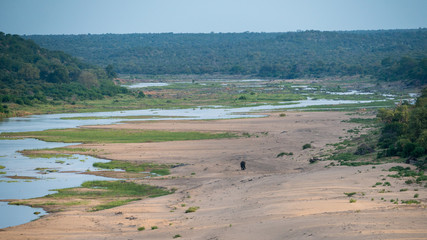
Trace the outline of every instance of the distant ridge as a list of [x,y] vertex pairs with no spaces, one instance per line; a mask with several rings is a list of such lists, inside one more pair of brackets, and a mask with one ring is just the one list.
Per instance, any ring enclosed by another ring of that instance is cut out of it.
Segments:
[[361,74],[377,74],[383,60],[399,61],[403,56],[419,61],[427,56],[427,29],[390,30],[330,31],[306,31],[279,33],[255,33],[251,32],[237,33],[194,33],[112,34],[55,35],[29,35],[24,37],[33,40],[45,48],[64,51],[88,62],[104,66],[111,64],[120,73],[159,74],[210,74],[214,73],[235,74],[249,74],[264,77],[276,77],[289,78],[335,76]]

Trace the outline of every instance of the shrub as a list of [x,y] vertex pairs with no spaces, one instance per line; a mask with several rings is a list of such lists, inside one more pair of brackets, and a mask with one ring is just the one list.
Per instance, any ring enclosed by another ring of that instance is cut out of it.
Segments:
[[364,155],[375,152],[374,148],[371,146],[366,145],[368,144],[361,144],[361,146],[360,144],[354,154],[357,155]]
[[184,212],[187,213],[191,213],[196,211],[200,208],[196,206],[192,206],[194,207],[190,207]]
[[145,229],[145,227],[140,227],[139,226],[138,231],[144,231]]
[[174,237],[173,235],[174,240],[176,238],[180,238],[182,236],[178,234],[177,233]]
[[420,202],[416,200],[405,200],[407,201],[402,200],[401,202],[405,204],[420,204]]
[[413,151],[412,151],[410,155],[414,157],[420,157],[424,155],[425,151],[424,147],[418,146],[417,145]]
[[304,150],[308,148],[312,148],[311,144],[304,144],[302,148]]
[[290,153],[286,152],[282,152],[280,153],[275,157],[277,158],[281,157],[285,155],[288,156],[292,156],[293,154],[293,152],[288,152]]
[[417,176],[416,182],[419,183],[423,181],[427,181],[427,175],[422,175],[418,177]]
[[158,229],[158,227],[156,226],[152,226],[151,229],[152,230]]
[[347,196],[350,197],[356,194],[356,192],[352,192],[348,193],[343,193]]
[[352,199],[352,197],[349,201],[350,203],[354,203],[358,200],[355,199]]
[[406,180],[405,183],[409,185],[413,183],[413,180]]

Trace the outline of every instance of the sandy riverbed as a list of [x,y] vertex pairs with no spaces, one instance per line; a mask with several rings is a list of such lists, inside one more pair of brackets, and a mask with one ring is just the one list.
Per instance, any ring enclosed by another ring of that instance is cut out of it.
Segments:
[[[308,159],[332,148],[326,144],[336,143],[349,134],[346,130],[354,128],[357,124],[341,122],[352,117],[339,112],[287,112],[285,117],[280,117],[278,113],[265,118],[204,121],[159,121],[101,126],[105,128],[153,129],[179,131],[213,131],[217,132],[232,131],[249,133],[252,137],[232,139],[129,144],[88,144],[73,147],[96,148],[99,156],[110,159],[164,163],[183,163],[188,165],[172,169],[168,179],[145,179],[138,182],[178,189],[174,194],[133,202],[127,205],[97,212],[88,212],[81,208],[51,214],[36,221],[0,231],[0,239],[172,239],[180,234],[180,239],[382,239],[427,239],[427,210],[425,206],[427,191],[423,186],[405,184],[402,180],[386,177],[388,173],[382,170],[397,164],[354,167],[325,167],[330,162],[324,161],[309,165]],[[420,205],[392,204],[389,199],[411,200],[415,193],[419,194]],[[381,182],[384,177],[392,186],[371,187],[377,182]],[[352,198],[358,201],[351,203],[344,192],[358,192]],[[241,171],[238,166],[241,160],[246,160],[247,170]],[[191,206],[200,207],[195,213],[184,213]],[[275,157],[282,152],[293,152],[292,156]],[[309,142],[313,147],[302,151],[302,146]],[[137,231],[144,225],[145,231]],[[380,193],[380,189],[385,189],[386,193]],[[158,226],[154,231],[151,226]],[[401,192],[404,187],[409,190]]]

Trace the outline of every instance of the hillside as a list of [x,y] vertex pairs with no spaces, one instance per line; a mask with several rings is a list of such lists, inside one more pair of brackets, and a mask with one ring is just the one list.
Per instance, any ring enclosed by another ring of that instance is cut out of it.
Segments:
[[[115,74],[110,67],[105,70],[85,63],[65,53],[58,51],[51,51],[40,47],[31,40],[26,40],[17,35],[4,34],[0,31],[0,102],[3,103],[25,105],[31,105],[39,103],[48,103],[57,104],[64,101],[71,103],[75,101],[89,99],[100,99],[107,95],[114,95],[120,92],[127,91],[123,88],[115,86],[111,79]],[[8,113],[7,105],[0,105],[0,113]]]
[[[421,81],[425,81],[427,46],[427,29],[405,30],[353,31],[331,32],[312,31],[279,33],[250,33],[174,34],[170,33],[154,34],[48,35],[38,35],[24,36],[33,40],[42,46],[54,50],[62,50],[86,61],[104,66],[111,64],[120,73],[159,74],[208,74],[215,73],[255,75],[262,77],[275,77],[290,78],[336,76],[360,74],[374,75],[385,80],[407,79]],[[416,76],[408,73],[418,72]]]

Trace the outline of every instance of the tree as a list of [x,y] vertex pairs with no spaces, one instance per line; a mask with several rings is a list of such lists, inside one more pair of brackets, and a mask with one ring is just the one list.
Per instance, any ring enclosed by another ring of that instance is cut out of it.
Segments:
[[109,78],[117,78],[117,74],[114,70],[112,65],[110,63],[105,69],[106,73]]
[[59,65],[55,65],[57,66],[54,66],[54,70],[48,74],[47,80],[50,82],[55,83],[66,83],[70,81],[68,70],[63,66]]
[[84,86],[88,88],[98,87],[99,86],[99,82],[96,75],[94,73],[87,71],[82,71],[79,76],[78,78],[78,82],[82,84]]
[[40,77],[40,70],[32,65],[33,64],[25,63],[22,68],[18,70],[18,75],[25,80],[32,80],[39,79]]

